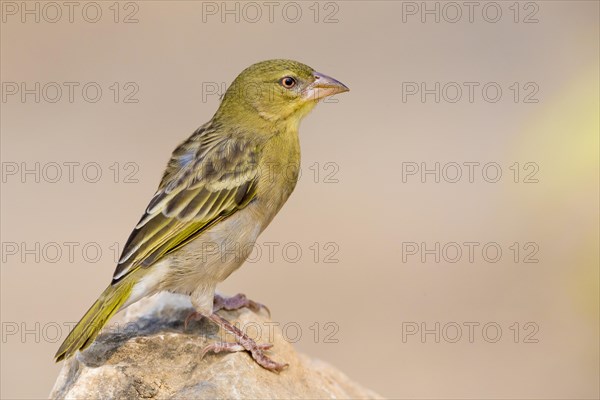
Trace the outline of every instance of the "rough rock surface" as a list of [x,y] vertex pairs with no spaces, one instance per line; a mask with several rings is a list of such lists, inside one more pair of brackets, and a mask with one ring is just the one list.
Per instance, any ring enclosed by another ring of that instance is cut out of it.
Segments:
[[131,306],[118,324],[113,324],[100,335],[92,346],[66,361],[50,394],[50,398],[89,399],[125,399],[148,398],[198,399],[229,398],[314,398],[381,398],[377,394],[358,385],[332,366],[298,353],[283,337],[279,329],[269,327],[265,311],[258,314],[246,309],[233,312],[219,312],[226,318],[242,327],[260,343],[272,342],[275,346],[267,353],[276,361],[289,363],[289,367],[279,374],[268,371],[257,365],[246,352],[210,354],[201,359],[200,352],[209,343],[219,340],[232,340],[207,320],[190,323],[184,332],[182,320],[192,311],[188,301],[175,295],[161,294]]

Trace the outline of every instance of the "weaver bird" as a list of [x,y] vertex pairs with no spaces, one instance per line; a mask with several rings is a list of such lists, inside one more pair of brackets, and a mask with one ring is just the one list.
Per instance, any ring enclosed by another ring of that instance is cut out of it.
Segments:
[[[345,85],[299,62],[287,60],[269,60],[252,65],[239,74],[225,94],[217,111],[209,122],[203,125],[174,150],[156,192],[126,243],[110,284],[70,333],[55,355],[57,361],[69,358],[78,350],[83,350],[93,342],[102,328],[114,314],[142,298],[164,291],[188,295],[195,310],[188,319],[206,317],[234,336],[236,343],[213,343],[202,352],[248,351],[257,363],[268,370],[279,371],[287,365],[271,360],[264,352],[271,345],[260,345],[215,312],[222,308],[230,310],[243,307],[260,308],[258,304],[241,295],[227,298],[215,294],[216,286],[242,265],[257,239],[281,208],[295,188],[300,166],[299,123],[321,98],[350,90]],[[240,249],[232,254],[225,249]],[[224,251],[212,251],[215,247]]]

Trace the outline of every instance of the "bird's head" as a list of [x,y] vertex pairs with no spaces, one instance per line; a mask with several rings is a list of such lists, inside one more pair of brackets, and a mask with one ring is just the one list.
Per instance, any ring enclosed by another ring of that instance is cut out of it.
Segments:
[[295,125],[313,108],[320,99],[350,90],[344,84],[305,65],[295,61],[278,59],[259,62],[249,67],[239,74],[225,94],[219,110],[216,115],[222,117],[239,120],[241,118],[248,120],[257,117],[271,124],[285,123]]

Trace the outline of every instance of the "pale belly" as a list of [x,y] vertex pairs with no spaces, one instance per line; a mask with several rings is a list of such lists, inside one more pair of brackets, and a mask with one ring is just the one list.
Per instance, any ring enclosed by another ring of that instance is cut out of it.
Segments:
[[241,266],[252,251],[255,242],[261,231],[261,226],[252,219],[251,209],[245,208],[229,218],[217,224],[205,232],[199,237],[175,252],[165,257],[150,268],[133,290],[130,303],[137,301],[142,297],[162,291],[167,291],[189,295],[194,306],[200,313],[212,313],[212,305],[216,286]]
[[[165,257],[147,269],[140,280],[134,287],[132,293],[125,307],[141,298],[163,291],[167,291],[189,295],[192,303],[198,312],[207,315],[211,314],[216,286],[242,265],[251,253],[254,245],[259,235],[269,223],[282,204],[278,205],[255,202],[214,226],[205,232],[196,239],[175,252]],[[265,215],[262,206],[277,207],[273,210],[273,215]]]

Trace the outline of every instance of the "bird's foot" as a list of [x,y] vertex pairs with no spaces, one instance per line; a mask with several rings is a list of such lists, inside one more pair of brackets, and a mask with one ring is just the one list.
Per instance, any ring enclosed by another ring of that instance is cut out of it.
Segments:
[[202,319],[203,317],[203,315],[195,311],[193,311],[188,315],[184,321],[184,331],[186,331],[188,326],[191,321],[198,321]]
[[[204,358],[205,355],[210,352],[216,353],[225,352],[238,352],[247,350],[239,343],[225,342],[216,342],[209,345],[204,348],[201,353],[201,358]],[[273,347],[273,344],[257,344],[260,350],[264,351],[269,349]]]
[[218,294],[215,294],[213,305],[213,312],[216,312],[222,309],[229,311],[237,310],[243,308],[248,308],[254,312],[258,312],[263,309],[268,313],[270,318],[271,313],[267,306],[249,299],[243,294],[240,293],[236,295],[231,297],[225,297]]
[[268,370],[275,372],[280,372],[289,365],[280,363],[274,361],[264,354],[264,351],[271,348],[273,344],[258,344],[239,329],[217,314],[213,313],[209,319],[234,336],[236,341],[235,343],[220,342],[212,344],[203,349],[201,354],[203,358],[209,352],[213,352],[217,353],[225,351],[229,352],[248,351],[252,357],[259,365]]

